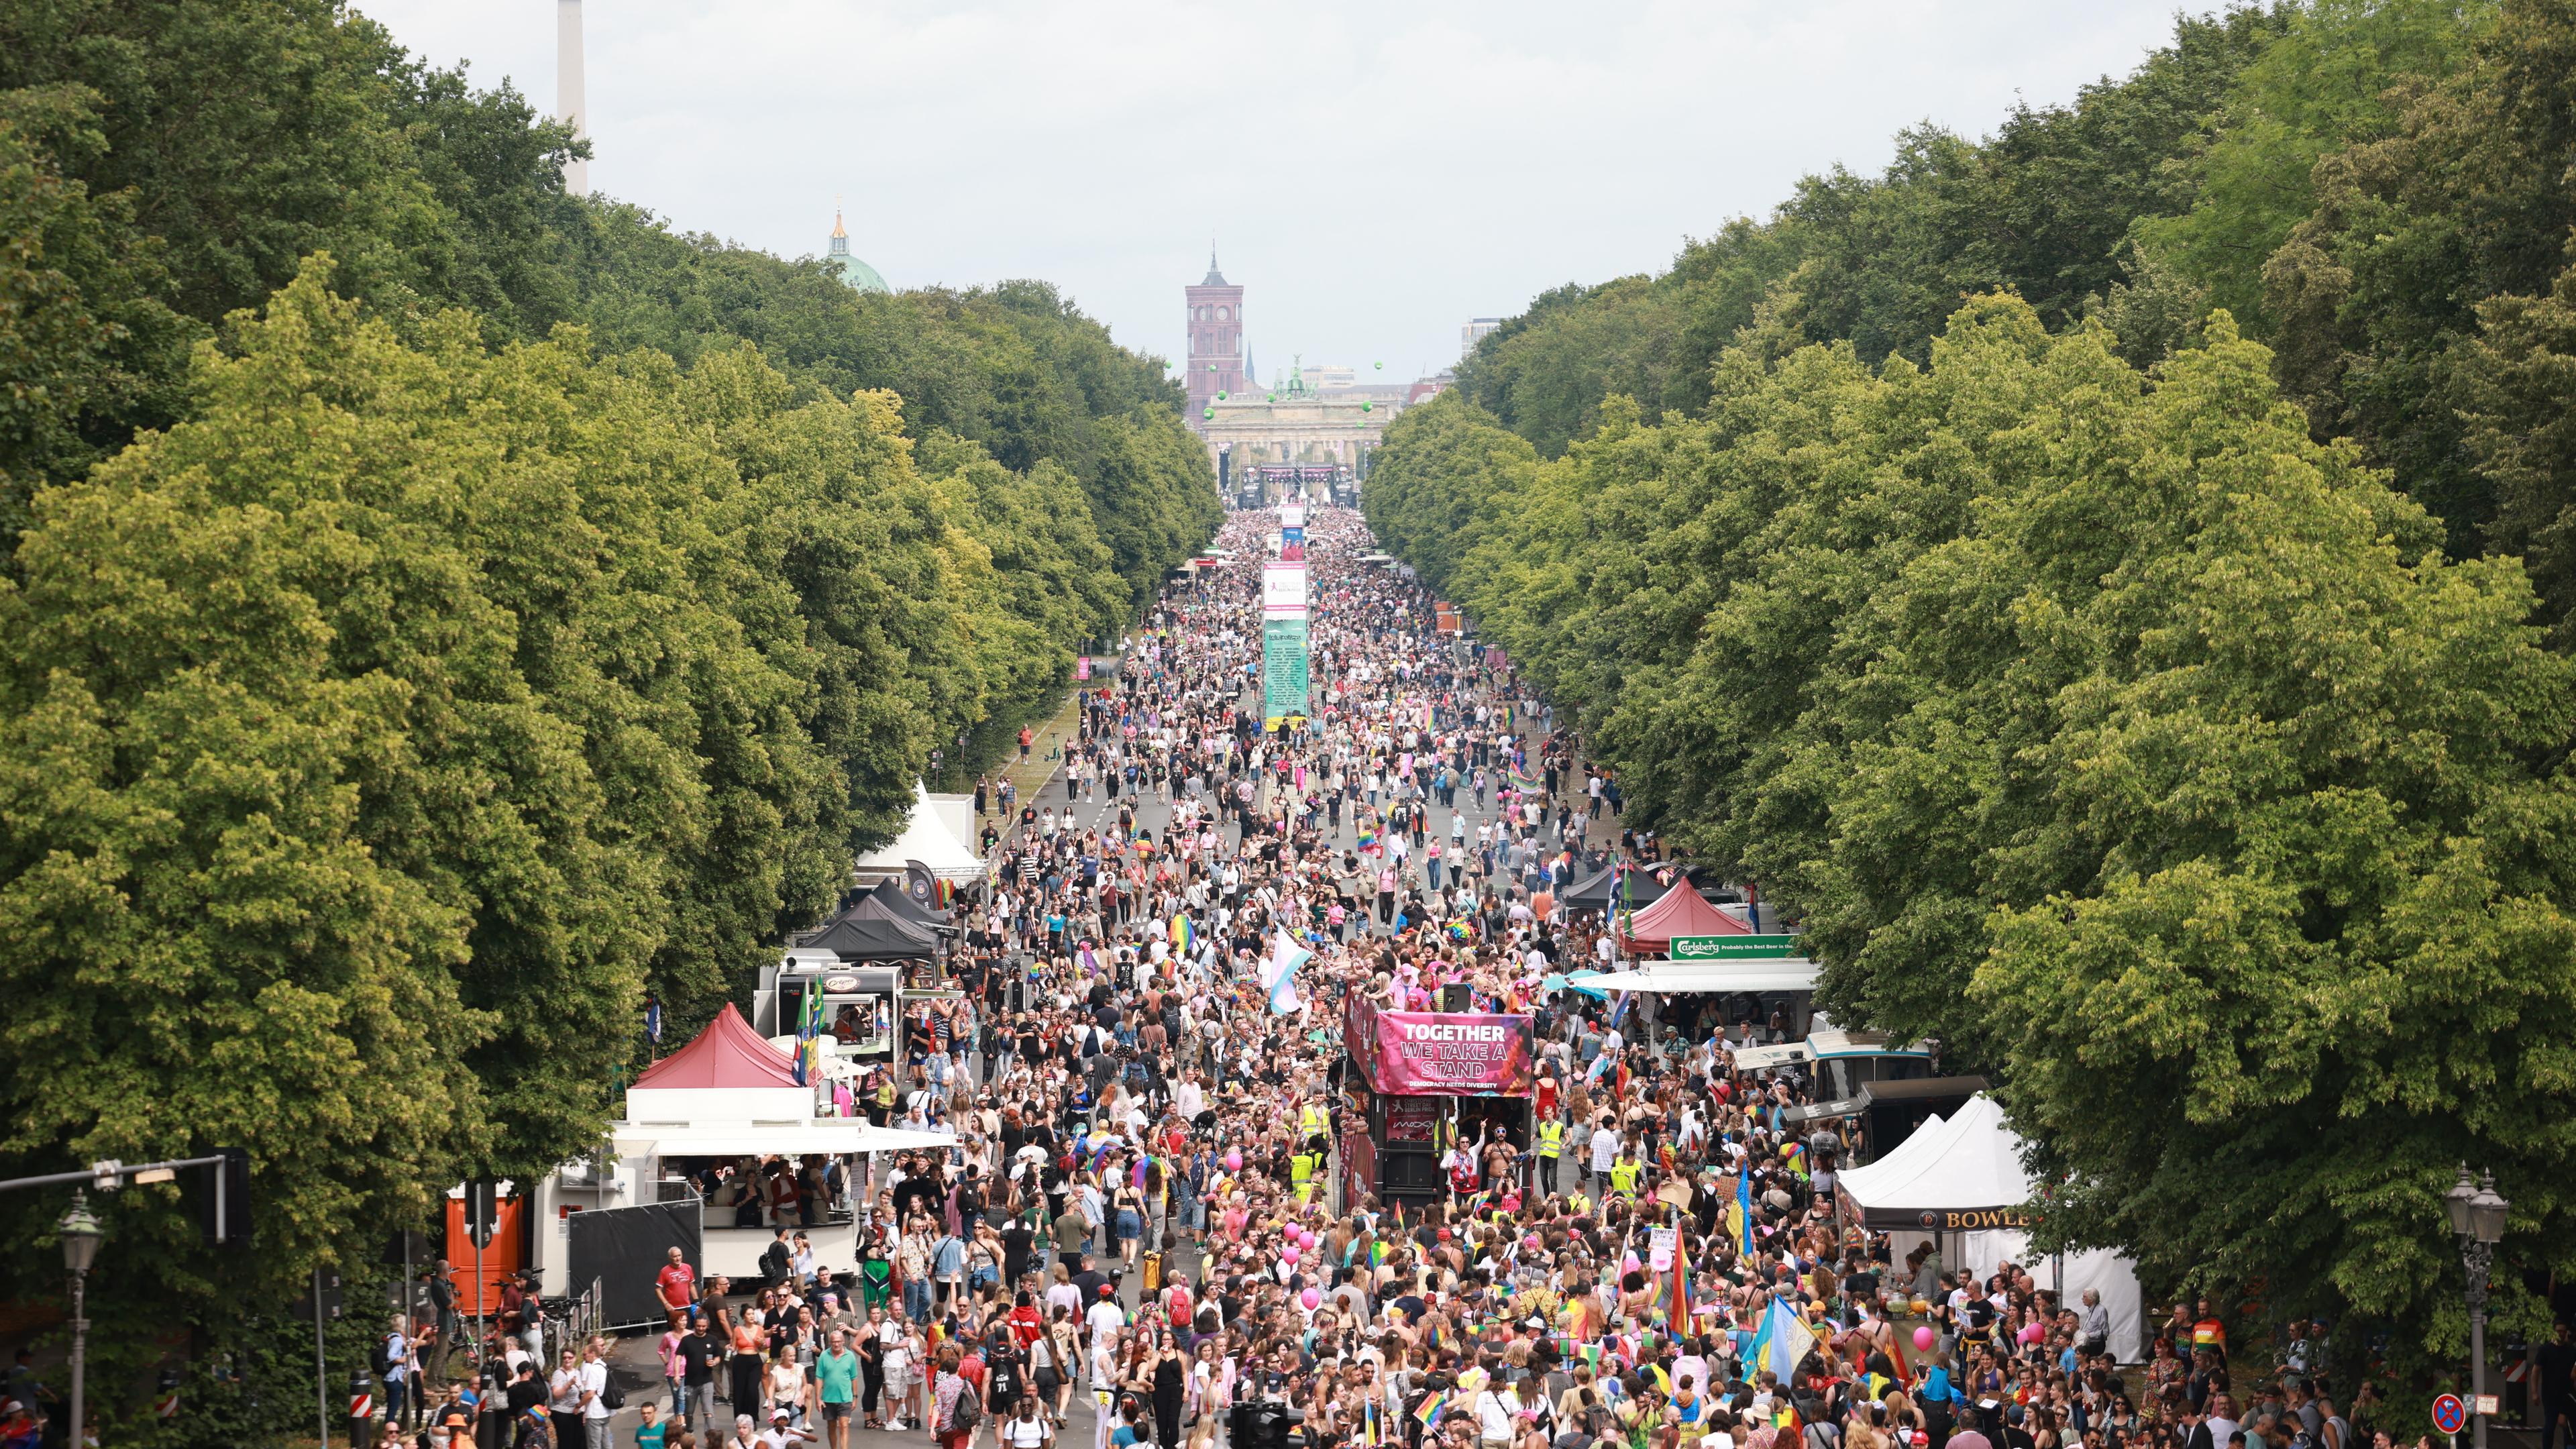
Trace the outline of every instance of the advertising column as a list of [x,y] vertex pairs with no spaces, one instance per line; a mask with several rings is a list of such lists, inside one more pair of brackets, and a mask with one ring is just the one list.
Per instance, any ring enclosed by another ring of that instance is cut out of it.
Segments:
[[1309,709],[1308,594],[1302,531],[1304,509],[1295,505],[1282,507],[1282,558],[1265,563],[1263,578],[1263,686],[1265,730],[1304,727]]

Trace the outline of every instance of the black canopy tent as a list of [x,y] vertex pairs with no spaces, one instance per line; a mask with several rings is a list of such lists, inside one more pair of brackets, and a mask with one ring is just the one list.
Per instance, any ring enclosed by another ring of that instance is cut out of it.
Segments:
[[841,914],[841,918],[904,922],[928,928],[948,925],[946,913],[933,913],[914,901],[893,878],[887,878],[865,893]]
[[1871,1082],[1862,1090],[1864,1140],[1869,1161],[1893,1148],[1915,1132],[1934,1113],[1953,1113],[1972,1097],[1991,1089],[1986,1077],[1969,1075],[1965,1076]]
[[828,951],[844,961],[932,960],[936,953],[936,939],[930,926],[910,921],[864,918],[852,912],[836,919],[798,945],[806,948]]
[[[1570,885],[1559,899],[1568,908],[1607,911],[1618,905],[1618,879],[1621,868],[1615,863],[1587,879]],[[1639,908],[1652,903],[1667,893],[1668,887],[1647,871],[1631,867],[1630,872],[1628,905]]]

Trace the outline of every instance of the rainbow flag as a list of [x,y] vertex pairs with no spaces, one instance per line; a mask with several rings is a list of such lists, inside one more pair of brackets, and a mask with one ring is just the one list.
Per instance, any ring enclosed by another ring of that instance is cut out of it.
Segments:
[[1691,1308],[1689,1289],[1690,1267],[1685,1240],[1677,1234],[1672,1268],[1670,1272],[1667,1310],[1671,1327],[1678,1334],[1691,1332]]
[[804,993],[803,1009],[797,1032],[798,1044],[794,1059],[794,1074],[798,1085],[811,1085],[819,1078],[821,1070],[821,1038],[825,1030],[823,1011],[823,993],[819,979],[808,979]]
[[1436,1426],[1439,1419],[1448,1409],[1452,1400],[1452,1394],[1446,1390],[1429,1395],[1414,1413],[1427,1427]]
[[1190,949],[1194,936],[1194,930],[1188,917],[1183,914],[1176,914],[1170,922],[1169,931],[1170,941],[1177,952],[1185,953]]
[[1358,849],[1362,852],[1372,852],[1376,850],[1379,837],[1378,831],[1371,825],[1359,825],[1357,829]]

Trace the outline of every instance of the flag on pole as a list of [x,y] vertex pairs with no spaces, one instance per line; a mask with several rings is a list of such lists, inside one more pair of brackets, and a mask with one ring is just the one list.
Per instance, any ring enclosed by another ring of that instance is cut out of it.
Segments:
[[1775,1297],[1771,1301],[1761,1332],[1757,1338],[1752,1363],[1770,1368],[1782,1383],[1792,1382],[1797,1365],[1813,1347],[1815,1337],[1784,1300]]
[[797,1031],[798,1047],[795,1057],[795,1074],[798,1085],[810,1085],[819,1073],[820,1061],[820,1037],[823,1031],[823,993],[820,979],[809,979],[804,986],[802,1010]]
[[1739,1252],[1748,1256],[1754,1252],[1752,1199],[1750,1186],[1749,1158],[1747,1163],[1739,1168],[1734,1226],[1739,1236]]

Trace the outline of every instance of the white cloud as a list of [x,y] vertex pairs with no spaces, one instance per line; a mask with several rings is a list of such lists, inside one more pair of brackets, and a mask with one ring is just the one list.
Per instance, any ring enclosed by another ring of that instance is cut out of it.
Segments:
[[[1229,278],[1246,285],[1250,341],[1265,372],[1294,352],[1409,374],[1451,360],[1465,318],[1516,313],[1540,289],[1665,266],[1685,237],[1772,207],[1801,175],[1837,163],[1874,170],[1897,128],[1927,119],[1973,134],[1991,130],[2017,98],[2055,103],[2104,72],[2124,73],[2170,33],[2173,0],[1816,0],[1803,4],[1708,0],[1569,7],[1526,0],[1208,5],[1139,0],[842,3],[838,0],[587,0],[593,187],[651,207],[678,224],[791,255],[820,251],[836,194],[846,197],[854,247],[898,286],[1032,276],[1054,281],[1131,345],[1168,354],[1180,347],[1180,287],[1201,274],[1212,234]],[[554,102],[554,6],[529,0],[376,0],[361,6],[436,63],[469,59],[481,84],[509,76],[542,107]]]

